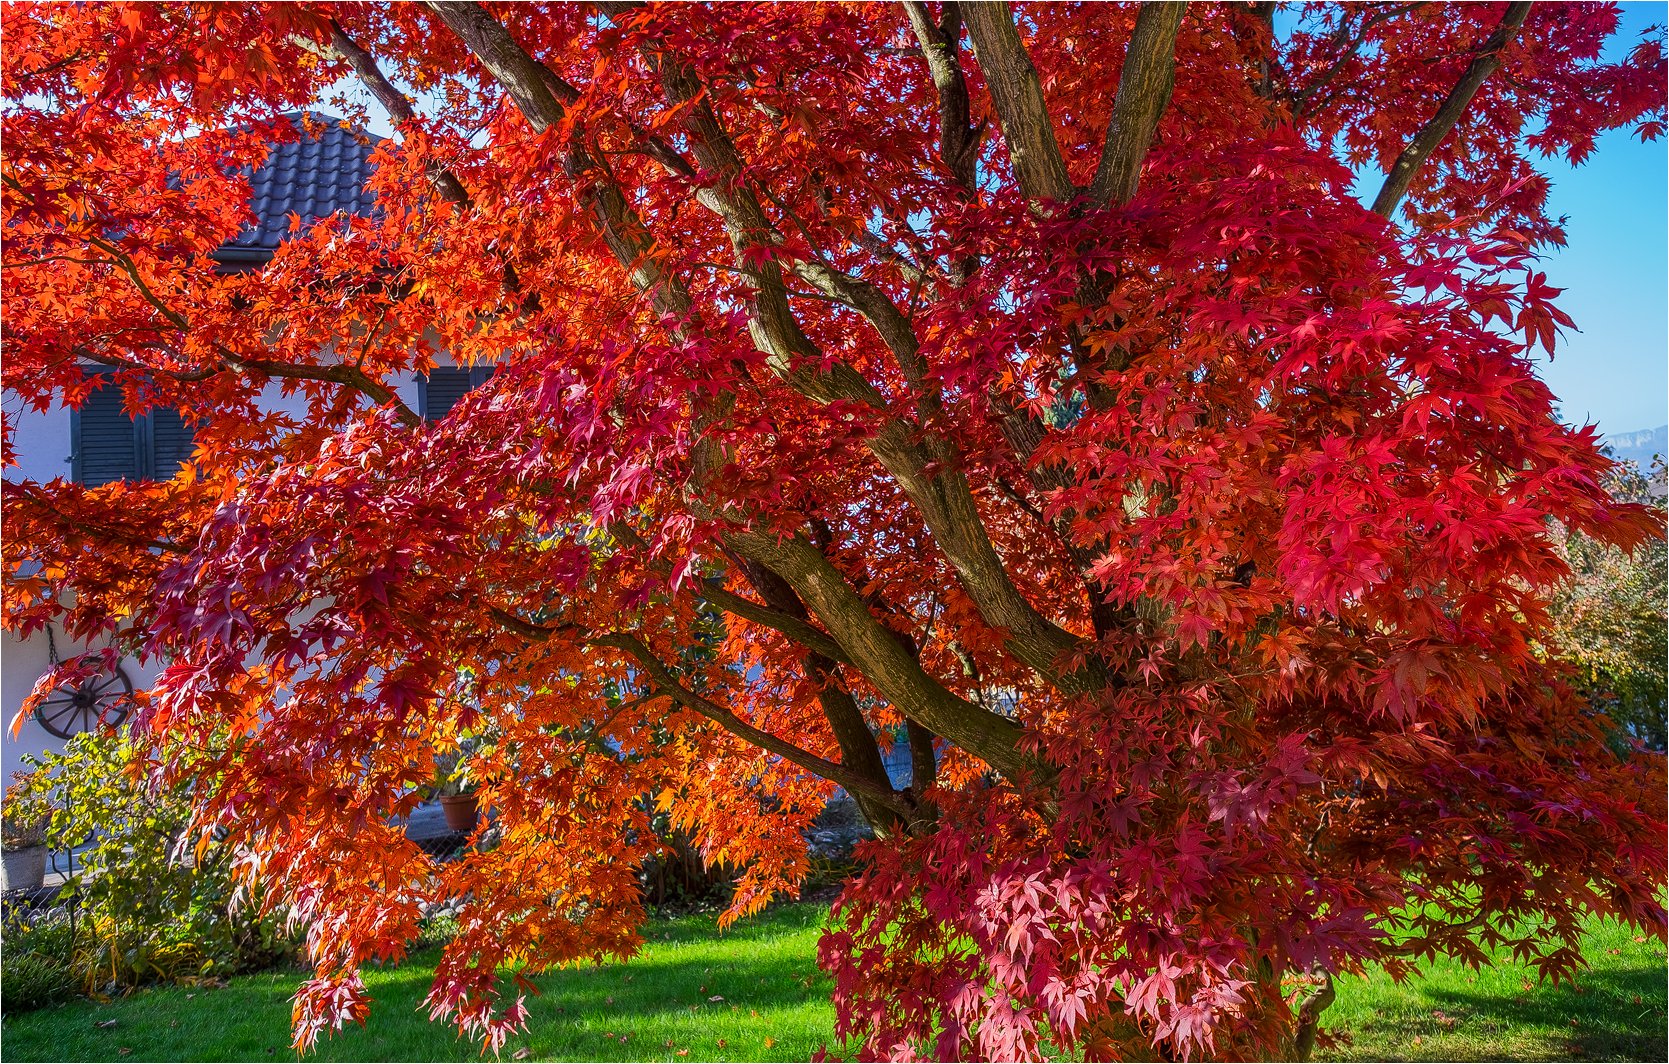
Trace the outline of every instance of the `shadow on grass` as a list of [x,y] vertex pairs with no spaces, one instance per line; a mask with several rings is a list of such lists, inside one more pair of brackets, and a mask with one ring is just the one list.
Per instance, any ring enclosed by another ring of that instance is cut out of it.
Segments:
[[1664,1059],[1666,1006],[1665,973],[1664,967],[1636,966],[1582,972],[1576,985],[1537,986],[1513,996],[1465,992],[1446,988],[1430,990],[1426,996],[1445,1013],[1485,1030],[1538,1029],[1561,1032],[1562,1050],[1571,1059],[1656,1061]]
[[1331,1028],[1347,1040],[1327,1053],[1329,1058],[1347,1060],[1666,1060],[1665,1023],[1669,1008],[1665,966],[1652,960],[1583,971],[1575,985],[1538,983],[1530,971],[1511,968],[1484,969],[1474,975],[1451,969],[1396,987],[1382,981],[1348,988],[1358,999],[1355,1009],[1335,1018],[1343,1024]]

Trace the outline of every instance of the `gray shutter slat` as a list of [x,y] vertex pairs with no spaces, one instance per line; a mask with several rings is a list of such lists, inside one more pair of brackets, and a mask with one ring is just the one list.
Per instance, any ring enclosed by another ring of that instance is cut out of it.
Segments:
[[430,421],[438,421],[445,418],[452,408],[471,388],[470,370],[450,367],[437,367],[428,374],[424,394],[424,405],[423,416]]
[[134,423],[123,409],[123,391],[107,382],[92,393],[79,411],[79,435],[75,445],[79,478],[84,485],[95,486],[139,476],[139,454]]
[[153,478],[159,480],[170,480],[189,459],[194,447],[193,432],[176,409],[159,406],[150,412],[152,439]]

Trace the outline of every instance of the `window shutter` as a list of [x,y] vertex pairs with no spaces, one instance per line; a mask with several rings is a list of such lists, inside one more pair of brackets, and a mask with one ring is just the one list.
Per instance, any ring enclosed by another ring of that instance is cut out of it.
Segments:
[[194,449],[193,432],[175,408],[159,407],[151,410],[147,416],[151,427],[150,453],[151,461],[150,478],[157,480],[170,480],[189,459]]
[[438,367],[430,371],[424,383],[423,394],[423,416],[430,421],[438,421],[444,419],[459,399],[471,389],[473,383],[471,370],[452,367]]
[[72,415],[74,442],[72,477],[84,485],[97,486],[120,480],[171,479],[189,458],[194,448],[193,431],[175,408],[157,407],[135,421],[123,408],[123,389],[112,384],[107,374],[98,373],[104,379],[79,410]]
[[88,397],[76,416],[76,436],[73,469],[75,478],[84,485],[95,486],[119,480],[137,478],[140,474],[140,438],[134,422],[124,410],[122,389],[114,386],[107,380]]

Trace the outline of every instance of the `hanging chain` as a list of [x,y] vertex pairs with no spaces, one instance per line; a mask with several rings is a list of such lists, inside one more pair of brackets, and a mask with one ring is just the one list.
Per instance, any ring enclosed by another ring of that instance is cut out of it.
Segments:
[[46,632],[48,643],[49,665],[52,669],[56,669],[60,663],[60,659],[57,652],[53,633],[53,627],[49,622],[46,626]]

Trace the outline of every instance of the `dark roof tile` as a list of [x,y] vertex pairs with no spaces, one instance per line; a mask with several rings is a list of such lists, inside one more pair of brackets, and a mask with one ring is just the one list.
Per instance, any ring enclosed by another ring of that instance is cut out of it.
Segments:
[[374,171],[370,158],[377,142],[361,131],[345,128],[339,118],[314,112],[298,113],[287,116],[299,129],[296,140],[274,144],[265,164],[248,176],[252,194],[250,204],[258,220],[218,250],[215,256],[223,262],[244,264],[265,261],[290,234],[289,214],[297,213],[304,225],[340,212],[370,217],[376,200],[366,186]]

